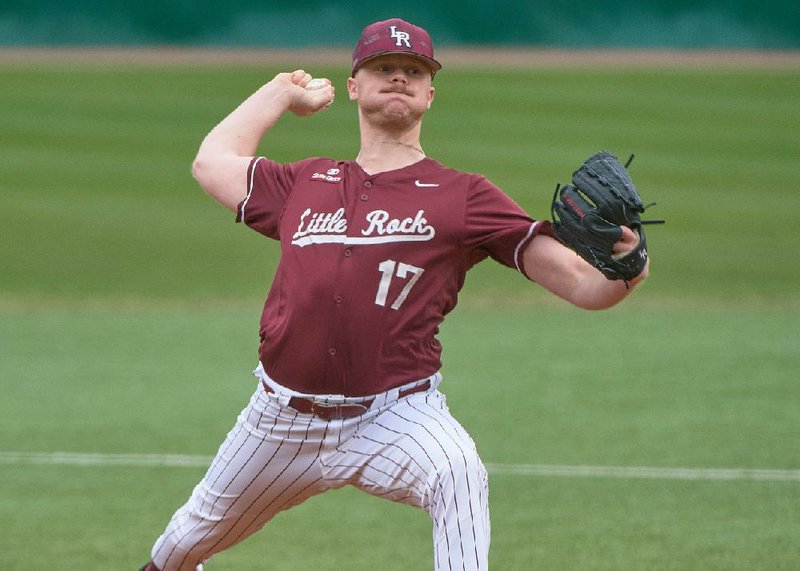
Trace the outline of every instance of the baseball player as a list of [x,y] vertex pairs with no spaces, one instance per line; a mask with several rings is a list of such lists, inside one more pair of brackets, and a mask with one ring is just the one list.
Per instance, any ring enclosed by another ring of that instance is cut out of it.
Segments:
[[[191,570],[259,530],[277,514],[325,491],[351,485],[375,496],[421,508],[432,518],[435,569],[487,569],[490,538],[487,474],[470,436],[450,413],[438,388],[442,378],[438,326],[454,307],[468,270],[488,256],[580,308],[607,308],[623,300],[649,272],[646,263],[627,281],[609,279],[555,238],[551,222],[535,220],[485,177],[451,169],[426,156],[420,141],[422,118],[435,100],[432,80],[440,68],[428,32],[398,18],[367,25],[355,47],[346,96],[357,104],[361,142],[355,161],[313,157],[284,165],[254,153],[265,135],[269,145],[280,145],[266,135],[285,112],[311,117],[334,102],[334,88],[301,70],[276,75],[211,130],[201,145],[192,169],[196,180],[212,197],[236,214],[236,220],[280,244],[280,261],[261,314],[256,390],[186,503],[177,510],[154,545],[145,570]],[[614,241],[614,256],[626,255],[640,244],[638,233],[625,226]]]

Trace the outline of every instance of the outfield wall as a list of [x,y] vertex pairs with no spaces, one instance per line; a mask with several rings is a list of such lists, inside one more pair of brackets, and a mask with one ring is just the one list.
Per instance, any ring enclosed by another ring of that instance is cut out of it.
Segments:
[[581,48],[593,47],[738,48],[781,50],[800,48],[800,2],[793,0],[566,0],[556,1],[528,0],[387,0],[377,3],[360,3],[358,8],[340,0],[273,0],[266,2],[235,0],[4,0],[0,5],[0,46],[173,45],[260,47],[351,46],[365,23],[393,16],[403,17],[428,28],[439,46],[488,45]]

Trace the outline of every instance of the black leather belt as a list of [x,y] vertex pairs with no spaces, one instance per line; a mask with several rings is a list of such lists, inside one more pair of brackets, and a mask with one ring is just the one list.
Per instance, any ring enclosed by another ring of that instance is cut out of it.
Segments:
[[[298,397],[291,397],[289,401],[288,405],[303,414],[312,414],[325,420],[338,420],[356,417],[365,414],[374,401],[374,398],[358,403],[330,403],[310,398]],[[415,393],[428,390],[431,386],[430,380],[426,380],[424,383],[402,390],[398,393],[398,398],[402,398]],[[270,393],[273,392],[267,384],[262,380],[262,384],[265,390]]]

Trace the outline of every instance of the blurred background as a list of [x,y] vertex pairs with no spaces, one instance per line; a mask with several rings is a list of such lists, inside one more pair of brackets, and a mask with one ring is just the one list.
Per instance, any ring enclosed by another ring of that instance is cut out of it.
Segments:
[[790,49],[800,47],[800,8],[795,0],[565,0],[557,2],[512,0],[425,1],[417,0],[353,3],[345,1],[273,0],[268,2],[201,0],[5,0],[0,7],[0,45],[12,46],[163,45],[278,47],[341,46],[350,47],[366,23],[394,16],[404,17],[427,28],[440,46],[489,45],[599,48],[604,47],[733,48]]

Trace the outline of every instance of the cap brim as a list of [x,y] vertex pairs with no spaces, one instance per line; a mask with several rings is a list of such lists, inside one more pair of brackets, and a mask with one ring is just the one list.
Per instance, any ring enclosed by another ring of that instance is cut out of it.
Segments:
[[358,69],[365,63],[378,57],[391,54],[404,55],[418,60],[424,62],[431,70],[432,75],[443,67],[441,65],[438,61],[423,55],[401,50],[396,51],[394,50],[387,50],[373,54],[372,54],[358,62],[356,66],[353,67],[352,74],[355,74]]

